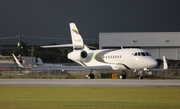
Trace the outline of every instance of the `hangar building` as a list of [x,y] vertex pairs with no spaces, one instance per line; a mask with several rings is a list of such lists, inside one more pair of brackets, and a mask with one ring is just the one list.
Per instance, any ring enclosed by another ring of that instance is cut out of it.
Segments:
[[105,48],[121,48],[121,46],[124,48],[139,48],[144,49],[151,53],[152,56],[157,59],[162,59],[162,56],[165,55],[167,59],[178,60],[180,60],[180,32],[115,32],[111,33],[99,33],[99,47],[100,49]]

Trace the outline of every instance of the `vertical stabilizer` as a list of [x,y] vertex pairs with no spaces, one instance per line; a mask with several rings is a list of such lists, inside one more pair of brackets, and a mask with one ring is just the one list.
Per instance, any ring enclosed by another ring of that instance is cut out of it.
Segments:
[[38,65],[42,65],[43,64],[43,60],[42,62],[41,58],[38,57],[37,59],[37,63]]
[[75,24],[76,23],[70,23],[70,29],[72,41],[73,47],[73,49],[79,48],[77,49],[83,49],[84,47],[84,43],[82,38]]

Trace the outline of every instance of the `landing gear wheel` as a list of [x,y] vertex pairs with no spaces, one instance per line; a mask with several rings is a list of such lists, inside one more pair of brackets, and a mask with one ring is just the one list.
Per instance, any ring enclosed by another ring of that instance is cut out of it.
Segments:
[[126,79],[127,74],[126,76],[126,74],[121,74],[120,77],[120,79]]
[[94,77],[94,74],[89,74],[90,79],[94,79],[95,75]]
[[139,76],[139,79],[143,79],[143,77],[141,76]]
[[96,78],[95,77],[93,73],[92,75],[92,79]]

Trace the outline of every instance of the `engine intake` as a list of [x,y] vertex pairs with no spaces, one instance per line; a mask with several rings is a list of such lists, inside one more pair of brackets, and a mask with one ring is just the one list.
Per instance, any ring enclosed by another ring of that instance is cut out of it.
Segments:
[[84,58],[88,57],[87,56],[87,52],[86,51],[82,51],[81,53],[81,57]]
[[82,50],[79,50],[71,52],[68,54],[68,58],[74,61],[83,61],[87,58],[88,54],[86,51]]

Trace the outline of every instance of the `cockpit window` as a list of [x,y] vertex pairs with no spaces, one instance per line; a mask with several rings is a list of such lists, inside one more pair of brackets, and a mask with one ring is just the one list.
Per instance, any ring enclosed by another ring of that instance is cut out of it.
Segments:
[[143,52],[141,52],[142,57],[143,56],[145,56],[147,55]]
[[147,52],[145,52],[147,56],[149,56],[151,55]]
[[135,51],[134,56],[150,56],[152,55],[148,52],[136,52]]
[[142,53],[138,52],[138,56],[141,56],[141,54]]
[[148,52],[146,52],[149,54],[150,57],[152,55]]

